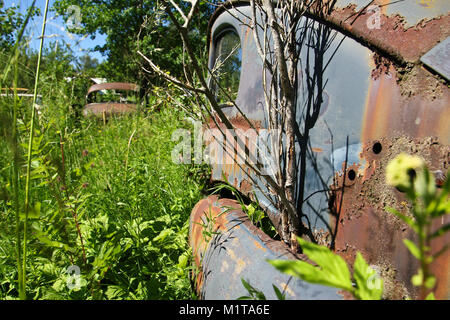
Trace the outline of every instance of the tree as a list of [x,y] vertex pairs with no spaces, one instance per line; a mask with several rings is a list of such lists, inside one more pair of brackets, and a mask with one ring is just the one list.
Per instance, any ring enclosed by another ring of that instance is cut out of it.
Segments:
[[4,8],[4,1],[0,0],[0,50],[7,50],[11,49],[14,43],[15,38],[15,34],[20,27],[23,23],[23,17],[18,10],[20,8],[16,6],[12,6],[8,8]]
[[99,66],[99,62],[96,58],[92,58],[88,55],[84,55],[78,58],[78,71],[84,73],[91,73]]
[[[180,76],[183,72],[183,54],[181,49],[178,45],[177,30],[171,22],[164,17],[160,1],[128,0],[99,0],[95,1],[85,0],[81,1],[75,0],[57,0],[54,5],[55,10],[64,17],[67,22],[73,12],[69,10],[70,6],[77,6],[80,10],[81,21],[79,29],[69,31],[81,34],[88,34],[94,39],[97,32],[106,35],[106,43],[102,46],[98,46],[94,49],[107,56],[107,61],[101,65],[100,70],[107,79],[125,81],[139,81],[145,88],[152,82],[158,83],[160,79],[143,72],[141,65],[141,59],[136,55],[137,50],[143,50],[154,60],[172,74]],[[190,41],[194,44],[198,54],[202,55],[201,50],[205,47],[208,18],[214,8],[208,2],[203,2],[192,22],[192,30],[189,35]],[[178,1],[179,5],[186,6],[186,2]]]
[[[28,9],[26,15],[22,16],[18,11],[19,7],[13,6],[7,9],[4,9],[4,2],[0,0],[0,26],[2,27],[0,30],[0,67],[3,72],[0,75],[0,89],[4,86],[11,86],[13,81],[12,77],[11,68],[15,63],[16,59],[20,61],[20,58],[27,56],[26,49],[24,45],[24,36],[27,25],[31,18],[40,12],[34,5],[36,0],[34,0],[32,4]],[[30,73],[30,70],[26,70],[20,74],[19,79],[23,77],[29,80],[30,78],[30,74],[32,74],[31,80],[32,79],[34,79],[34,73]],[[20,66],[25,66],[26,64],[23,60]]]

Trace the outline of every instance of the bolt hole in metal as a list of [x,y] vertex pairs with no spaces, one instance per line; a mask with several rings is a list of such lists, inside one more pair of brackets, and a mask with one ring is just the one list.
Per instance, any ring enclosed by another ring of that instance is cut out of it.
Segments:
[[348,171],[348,176],[349,180],[353,181],[354,179],[355,181],[356,176],[356,172],[352,169]]
[[372,148],[373,153],[375,154],[379,154],[382,150],[382,146],[380,142],[376,142],[376,144],[375,142]]

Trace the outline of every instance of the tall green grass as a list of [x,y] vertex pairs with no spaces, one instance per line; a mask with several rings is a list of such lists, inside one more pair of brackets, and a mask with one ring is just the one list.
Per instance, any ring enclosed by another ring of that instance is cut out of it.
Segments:
[[[61,110],[68,110],[62,105],[47,106],[40,118],[35,132],[31,176],[30,196],[33,210],[30,219],[31,236],[28,242],[27,277],[28,298],[41,299],[172,299],[195,298],[189,282],[189,247],[187,242],[189,214],[195,203],[201,198],[204,179],[208,176],[203,168],[173,164],[171,160],[171,151],[174,145],[170,137],[175,129],[190,126],[184,122],[184,115],[172,109],[166,102],[164,107],[157,113],[141,116],[112,119],[105,125],[95,120],[83,120],[78,124]],[[9,196],[11,176],[2,169],[0,182],[6,193],[0,204],[2,235],[0,242],[0,299],[18,298],[17,271],[14,256],[13,230],[8,222],[12,220],[13,206]],[[67,269],[72,265],[78,266],[81,272],[80,276],[68,274]],[[6,167],[10,156],[1,156],[0,165]],[[25,154],[25,140],[22,135],[21,153]],[[24,198],[22,181],[20,196]],[[21,170],[22,180],[25,172],[22,165]],[[22,133],[26,132],[27,126],[22,126]]]
[[[37,95],[39,80],[41,62],[47,18],[49,0],[46,0],[43,19],[41,36],[39,52],[35,78],[35,82],[33,94],[33,103],[31,107],[31,115],[28,144],[27,157],[26,177],[24,209],[23,238],[22,261],[22,265],[21,269],[22,275],[18,281],[23,283],[19,287],[19,294],[22,299],[26,299],[25,285],[26,283],[26,269],[28,226],[28,220],[30,208],[30,191],[31,169],[31,162],[33,149],[35,120],[36,116],[36,110],[35,105],[37,101]],[[17,97],[17,92],[15,92],[15,97]],[[17,74],[17,65],[16,66],[16,76]],[[17,57],[15,62],[17,63]]]
[[[31,153],[28,153],[32,102],[16,97],[0,99],[0,231],[0,299],[30,298],[35,299],[175,299],[196,298],[190,287],[189,273],[188,218],[193,205],[201,198],[204,182],[208,176],[204,168],[171,163],[171,152],[175,142],[170,141],[172,132],[178,128],[191,126],[184,120],[185,114],[179,112],[163,97],[158,98],[159,112],[110,119],[106,124],[94,119],[77,119],[69,107],[71,97],[64,83],[47,83],[50,78],[46,73],[39,85],[44,95],[42,113],[35,121]],[[27,165],[27,155],[30,154],[29,223],[26,264],[21,263],[20,250],[24,230]],[[79,266],[80,274],[69,273],[72,265]],[[27,281],[21,281],[23,274],[22,265],[27,268]]]
[[[73,86],[51,73],[55,68],[40,70],[38,62],[33,100],[19,98],[16,90],[8,97],[0,97],[0,299],[178,299],[195,298],[189,279],[191,253],[187,242],[190,210],[201,197],[208,174],[205,167],[173,164],[171,154],[175,142],[171,141],[172,131],[181,128],[191,128],[183,112],[177,111],[159,90],[149,99],[159,106],[157,111],[110,119],[107,123],[93,119],[78,119],[70,104],[80,98],[73,95]],[[25,27],[31,13],[31,8],[0,78],[0,87],[10,87],[10,71],[14,72],[12,87],[17,88],[18,73],[23,72],[17,58]],[[33,106],[38,92],[43,95],[41,114],[37,115]]]
[[[16,41],[10,53],[2,74],[0,74],[0,86],[2,93],[11,94],[8,78],[10,70],[13,69],[14,73],[12,81],[13,97],[12,99],[8,96],[1,107],[0,112],[1,133],[10,147],[11,153],[10,161],[6,161],[5,168],[11,168],[10,184],[12,197],[14,202],[13,207],[15,221],[15,252],[17,271],[17,278],[19,295],[21,299],[26,299],[25,279],[26,273],[26,249],[27,243],[26,218],[24,224],[24,230],[21,234],[19,188],[19,173],[20,157],[18,145],[18,132],[17,128],[18,112],[20,102],[18,98],[17,89],[18,76],[19,72],[18,64],[19,50],[26,27],[32,15],[34,8],[35,1],[34,0],[27,12],[23,25],[18,31]],[[27,218],[28,212],[28,193],[26,193],[26,204],[25,215]],[[44,19],[42,35],[44,35],[45,29],[45,17]],[[21,235],[23,235],[23,249],[21,249]],[[29,141],[30,149],[31,149],[32,140],[32,136]],[[42,37],[40,54],[42,51],[43,37]],[[35,89],[34,103],[36,100],[36,88]],[[47,0],[45,16],[47,12],[48,2]],[[6,89],[8,90],[3,90],[5,84],[7,84]],[[38,75],[36,78],[36,86],[38,82]],[[3,191],[5,199],[7,192]],[[39,66],[36,71],[39,75]],[[31,136],[33,131],[31,127],[30,134]],[[1,149],[6,152],[6,147]],[[28,181],[29,175],[26,176]]]

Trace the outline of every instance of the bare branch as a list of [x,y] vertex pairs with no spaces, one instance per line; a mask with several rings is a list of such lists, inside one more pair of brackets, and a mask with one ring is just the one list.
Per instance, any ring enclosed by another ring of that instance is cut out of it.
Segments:
[[180,15],[181,15],[182,19],[186,21],[187,19],[187,18],[183,11],[173,0],[169,0],[173,7],[177,10]]
[[[205,94],[204,93],[206,92],[205,88],[199,87],[201,88],[196,88],[191,86],[180,80],[170,75],[162,70],[156,65],[152,61],[139,51],[136,52],[147,61],[153,70],[153,71],[157,73],[165,79],[180,87],[190,91],[192,91]],[[148,70],[145,71],[149,72]]]

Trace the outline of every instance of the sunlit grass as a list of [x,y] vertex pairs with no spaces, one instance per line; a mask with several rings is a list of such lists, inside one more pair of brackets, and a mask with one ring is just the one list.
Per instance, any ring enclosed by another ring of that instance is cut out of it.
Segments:
[[[58,94],[58,98],[44,97],[44,107],[36,125],[31,163],[30,203],[38,217],[31,216],[27,266],[27,297],[37,299],[179,299],[195,297],[189,282],[189,265],[179,261],[179,257],[188,254],[188,221],[191,209],[202,196],[203,183],[207,176],[203,168],[174,164],[171,159],[171,151],[175,144],[171,139],[172,131],[182,127],[190,127],[184,120],[185,115],[173,109],[169,102],[164,102],[159,112],[110,119],[107,123],[93,119],[75,119],[73,113],[67,113],[66,98]],[[0,240],[0,299],[18,298],[17,271],[14,249],[16,243],[11,225],[14,210],[11,183],[11,146],[3,138],[0,146],[9,152],[0,155],[0,182],[2,193],[0,204],[2,236]],[[18,111],[19,183],[19,199],[23,204],[27,133],[29,129],[29,102],[23,100]],[[80,266],[81,274],[77,280],[66,272],[71,265]],[[67,286],[72,282],[76,285],[71,289]],[[3,98],[2,107],[8,102]]]

